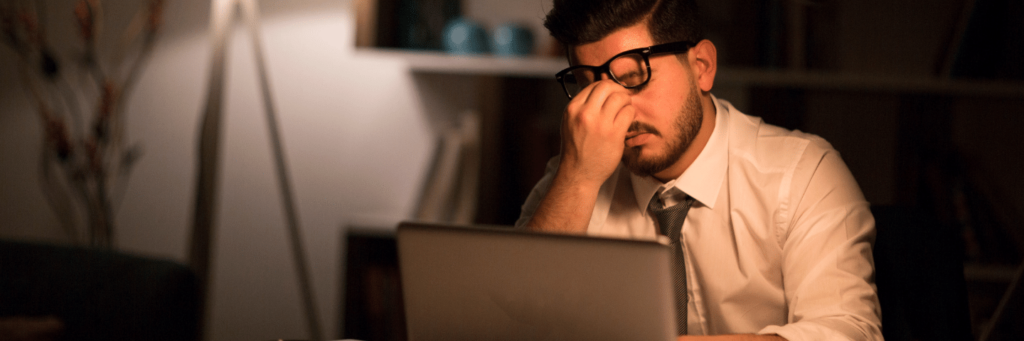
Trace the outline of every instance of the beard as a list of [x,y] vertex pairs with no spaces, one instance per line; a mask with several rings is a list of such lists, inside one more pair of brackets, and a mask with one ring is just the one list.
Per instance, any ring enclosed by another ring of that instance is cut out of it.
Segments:
[[[677,134],[667,138],[665,151],[661,154],[642,156],[641,153],[644,146],[626,147],[622,157],[622,162],[632,173],[642,176],[652,176],[668,168],[678,161],[690,145],[701,128],[703,116],[703,107],[698,94],[696,84],[693,84],[683,107],[679,111],[674,122]],[[648,124],[640,122],[633,122],[629,128],[629,132],[641,132],[650,133],[656,136],[663,136],[656,128]]]

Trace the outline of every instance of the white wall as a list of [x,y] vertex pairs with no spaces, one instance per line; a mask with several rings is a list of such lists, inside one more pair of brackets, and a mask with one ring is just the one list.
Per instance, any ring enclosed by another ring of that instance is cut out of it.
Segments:
[[[342,227],[351,222],[390,225],[410,215],[435,142],[411,75],[399,60],[369,60],[353,55],[354,22],[349,1],[305,0],[301,1],[263,1],[263,41],[313,278],[321,323],[330,339],[337,335]],[[216,341],[308,338],[280,202],[249,36],[237,29],[229,48],[219,201],[216,223],[208,339]],[[208,1],[166,1],[165,29],[127,107],[129,140],[142,144],[144,153],[132,174],[124,202],[117,211],[117,246],[127,252],[186,261],[192,215],[199,120],[204,102],[211,47],[207,34],[209,13]],[[38,187],[37,169],[41,127],[19,84],[11,51],[5,47],[0,52],[0,196],[0,238],[64,242],[63,236]],[[105,3],[113,17],[117,7],[137,2],[125,0]],[[66,10],[67,4],[51,5],[51,12]]]

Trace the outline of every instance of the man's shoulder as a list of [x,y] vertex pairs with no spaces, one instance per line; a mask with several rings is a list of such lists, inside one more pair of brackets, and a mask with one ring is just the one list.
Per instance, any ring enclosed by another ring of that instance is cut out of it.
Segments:
[[830,143],[819,136],[797,130],[791,130],[764,122],[760,117],[748,115],[730,107],[729,125],[730,137],[729,149],[730,154],[758,164],[762,168],[790,168],[801,160],[812,159],[817,159],[834,150]]

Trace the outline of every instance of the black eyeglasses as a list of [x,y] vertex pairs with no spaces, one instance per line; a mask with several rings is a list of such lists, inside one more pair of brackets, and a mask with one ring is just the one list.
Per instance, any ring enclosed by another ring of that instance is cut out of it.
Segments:
[[696,44],[688,41],[680,41],[624,51],[616,55],[600,66],[577,65],[564,69],[556,74],[556,80],[560,82],[567,95],[571,99],[583,89],[598,80],[601,74],[608,74],[612,80],[626,88],[633,89],[645,85],[650,79],[651,72],[649,60],[650,55],[669,53],[679,53],[687,51]]

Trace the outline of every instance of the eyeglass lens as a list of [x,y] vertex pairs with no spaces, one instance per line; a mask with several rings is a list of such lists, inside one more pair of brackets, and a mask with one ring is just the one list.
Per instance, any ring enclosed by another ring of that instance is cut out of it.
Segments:
[[[643,56],[639,53],[631,53],[615,57],[608,65],[610,75],[612,79],[624,87],[631,88],[639,86],[648,80],[649,74]],[[586,67],[574,69],[563,76],[563,84],[567,92],[573,96],[577,94],[584,88],[593,83],[601,77],[595,73],[595,68]]]

